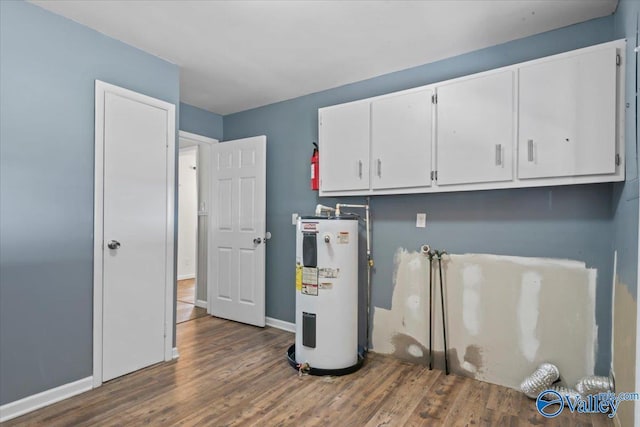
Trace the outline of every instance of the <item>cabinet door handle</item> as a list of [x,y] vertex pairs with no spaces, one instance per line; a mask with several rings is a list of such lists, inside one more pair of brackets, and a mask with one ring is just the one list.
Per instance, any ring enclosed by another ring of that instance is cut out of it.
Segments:
[[529,139],[528,142],[528,160],[529,162],[533,162],[534,154],[534,141],[531,139]]
[[362,178],[362,171],[363,165],[361,160],[359,160],[358,163],[358,175],[361,180]]
[[501,144],[496,144],[495,147],[495,162],[496,166],[501,166],[502,164],[502,148]]
[[377,173],[378,177],[381,177],[381,166],[382,164],[381,159],[377,159]]

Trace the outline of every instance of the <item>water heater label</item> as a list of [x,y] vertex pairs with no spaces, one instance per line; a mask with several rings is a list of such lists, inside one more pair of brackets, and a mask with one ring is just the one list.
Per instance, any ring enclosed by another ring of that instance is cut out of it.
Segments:
[[318,296],[318,269],[311,267],[303,267],[302,272],[302,284],[301,293],[305,295],[309,295]]
[[317,231],[318,227],[318,223],[316,222],[303,222],[302,225],[303,231],[310,232]]
[[340,269],[338,268],[319,268],[318,273],[319,277],[324,278],[337,278],[339,277]]
[[342,231],[338,233],[337,239],[337,243],[340,244],[348,244],[349,242],[349,232],[343,231]]
[[302,288],[303,268],[300,264],[296,264],[296,291],[300,291]]
[[320,282],[319,288],[325,290],[329,290],[333,288],[333,283],[329,282],[322,282],[321,284]]
[[305,295],[318,296],[318,284],[314,285],[304,284],[303,282],[301,293]]

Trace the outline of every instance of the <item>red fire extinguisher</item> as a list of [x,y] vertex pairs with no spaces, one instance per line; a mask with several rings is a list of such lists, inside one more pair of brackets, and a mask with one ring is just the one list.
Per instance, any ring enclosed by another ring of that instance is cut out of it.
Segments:
[[313,142],[314,148],[313,153],[311,159],[311,190],[319,190],[319,152],[317,143]]

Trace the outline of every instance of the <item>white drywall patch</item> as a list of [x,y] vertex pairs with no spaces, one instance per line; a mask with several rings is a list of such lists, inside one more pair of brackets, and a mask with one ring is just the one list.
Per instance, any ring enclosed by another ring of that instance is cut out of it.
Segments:
[[462,314],[464,326],[469,334],[473,336],[477,336],[480,328],[480,296],[483,277],[481,267],[475,264],[464,264],[462,271],[462,276],[464,289],[463,292],[463,309]]
[[535,359],[540,343],[536,334],[536,330],[538,325],[539,307],[539,294],[541,286],[541,278],[538,273],[531,271],[526,271],[522,276],[520,296],[517,311],[520,332],[519,337],[519,346],[522,353],[530,363]]
[[408,353],[414,357],[419,358],[423,356],[423,352],[422,349],[418,346],[414,344],[412,344],[408,346]]
[[[542,362],[551,362],[557,365],[565,382],[572,385],[582,377],[593,373],[596,337],[595,316],[595,295],[596,271],[577,261],[476,254],[452,255],[444,256],[442,264],[444,281],[449,362],[452,372],[489,382],[514,388]],[[377,352],[389,354],[419,363],[428,363],[429,331],[428,259],[423,254],[399,248],[394,257],[393,293],[390,310],[374,307],[372,349]],[[432,339],[436,369],[443,369],[442,313],[440,307],[439,279],[435,262],[434,281]]]

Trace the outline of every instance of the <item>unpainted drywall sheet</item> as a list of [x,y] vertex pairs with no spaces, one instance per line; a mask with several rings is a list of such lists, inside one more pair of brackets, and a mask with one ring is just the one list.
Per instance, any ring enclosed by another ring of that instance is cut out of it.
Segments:
[[[485,381],[514,388],[542,362],[554,363],[559,367],[562,380],[571,387],[583,376],[593,374],[596,348],[595,299],[596,271],[577,261],[474,254],[444,255],[442,263],[449,363],[453,372]],[[395,255],[394,289],[391,310],[374,307],[372,342],[373,351],[392,355],[421,364],[428,364],[429,334],[429,265],[427,257],[420,253],[400,248]],[[437,368],[443,369],[443,337],[438,265],[435,260],[432,265],[433,303],[433,347]]]
[[[615,280],[613,300],[613,341],[612,362],[615,379],[615,392],[634,392],[636,375],[636,344],[637,304],[629,290],[628,286],[620,282],[617,276]],[[631,402],[622,402],[617,413],[621,426],[634,426],[634,408]]]

